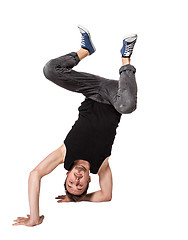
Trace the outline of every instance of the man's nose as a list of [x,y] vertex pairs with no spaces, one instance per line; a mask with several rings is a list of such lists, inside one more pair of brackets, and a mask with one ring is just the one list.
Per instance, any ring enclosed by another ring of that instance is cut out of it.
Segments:
[[77,177],[75,182],[77,183],[74,185],[78,186],[80,183],[80,179]]
[[76,176],[75,177],[76,183],[78,183],[80,181],[80,177]]
[[77,178],[78,180],[82,178],[82,175],[76,175],[77,174],[74,175],[76,180]]

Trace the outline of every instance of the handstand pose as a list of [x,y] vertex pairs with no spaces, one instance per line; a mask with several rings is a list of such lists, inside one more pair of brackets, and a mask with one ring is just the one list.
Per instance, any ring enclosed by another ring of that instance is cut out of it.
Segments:
[[[44,67],[44,74],[46,78],[58,85],[66,89],[74,92],[81,93],[86,97],[79,108],[79,116],[72,128],[64,140],[62,145],[49,155],[30,172],[28,185],[30,213],[26,218],[16,218],[14,225],[19,225],[34,226],[42,223],[44,216],[39,216],[39,202],[40,182],[43,177],[53,171],[59,164],[63,164],[67,172],[67,176],[64,184],[66,195],[57,196],[58,202],[79,201],[86,201],[99,202],[110,201],[112,197],[112,175],[108,161],[110,156],[118,125],[123,114],[131,113],[136,109],[137,97],[137,87],[135,77],[136,70],[130,63],[130,58],[138,35],[132,35],[124,38],[121,51],[122,61],[122,65],[119,71],[120,75],[119,81],[107,79],[87,73],[75,71],[71,69],[78,64],[80,60],[95,52],[95,48],[91,40],[90,34],[87,29],[83,28],[82,26],[78,26],[82,37],[81,44],[81,49],[77,52],[73,52],[55,59],[50,60]],[[89,194],[86,193],[91,179],[89,173],[99,174],[100,190]]]

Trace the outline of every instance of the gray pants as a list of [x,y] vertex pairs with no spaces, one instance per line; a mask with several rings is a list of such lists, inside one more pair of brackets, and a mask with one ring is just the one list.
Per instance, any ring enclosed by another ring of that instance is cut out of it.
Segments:
[[107,79],[102,77],[87,73],[75,71],[71,69],[78,64],[80,60],[76,52],[73,52],[55,59],[53,59],[46,63],[43,70],[45,77],[54,83],[66,89],[74,92],[81,93],[88,98],[95,100],[95,101],[107,104],[112,104],[116,110],[122,114],[131,113],[136,109],[137,99],[137,86],[135,78],[135,74],[136,70],[132,65],[126,65],[121,67],[119,71],[120,75],[119,81]]

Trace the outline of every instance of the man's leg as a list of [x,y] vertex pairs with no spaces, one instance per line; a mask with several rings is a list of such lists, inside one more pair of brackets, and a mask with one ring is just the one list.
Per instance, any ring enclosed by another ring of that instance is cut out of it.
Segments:
[[75,66],[83,59],[89,55],[89,54],[88,50],[82,48],[77,52],[73,52],[60,57],[55,59],[50,60],[44,67],[43,71],[46,78],[48,79],[59,86],[73,92],[81,93],[85,96],[99,102],[111,104],[107,100],[103,99],[99,94],[101,86],[105,79],[101,77],[96,75],[83,72],[78,72],[72,69]]
[[73,52],[61,57],[54,59],[50,60],[44,67],[43,71],[46,78],[58,85],[68,90],[75,92],[81,93],[85,96],[99,102],[110,104],[108,100],[103,99],[100,95],[100,89],[102,84],[106,79],[89,73],[79,72],[72,70],[73,67],[77,65],[79,61],[83,59],[89,55],[93,54],[96,50],[91,40],[90,34],[87,29],[81,26],[78,26],[81,34],[81,49],[77,53]]
[[79,30],[82,34],[82,40],[81,49],[77,53],[73,52],[64,56],[51,60],[45,65],[44,70],[44,74],[46,78],[50,80],[56,84],[68,90],[75,92],[81,93],[85,96],[99,102],[107,104],[112,104],[118,112],[123,113],[130,113],[136,109],[137,93],[137,87],[135,79],[135,74],[136,70],[130,63],[130,59],[136,39],[129,37],[124,39],[123,44],[123,48],[121,49],[122,59],[123,66],[120,69],[120,77],[119,81],[115,80],[106,79],[99,76],[87,73],[73,71],[72,68],[78,64],[80,60],[92,54],[95,50],[95,49],[91,43],[89,33],[84,29]]
[[130,65],[130,59],[128,58],[122,58],[122,66],[119,71],[120,73],[120,77],[118,87],[118,91],[116,96],[114,99],[114,106],[116,109],[118,111],[122,113],[129,113],[133,112],[136,108],[137,102],[137,86],[135,76],[136,68],[135,70],[134,66]]
[[129,113],[133,112],[136,108],[137,100],[137,86],[135,76],[136,68],[135,70],[134,66],[130,65],[130,58],[132,54],[133,48],[137,38],[137,34],[132,36],[126,37],[123,42],[123,46],[121,50],[122,58],[122,66],[119,71],[120,75],[120,77],[119,81],[114,80],[110,80],[103,82],[100,93],[102,97],[108,101],[114,106],[117,111],[123,114]]

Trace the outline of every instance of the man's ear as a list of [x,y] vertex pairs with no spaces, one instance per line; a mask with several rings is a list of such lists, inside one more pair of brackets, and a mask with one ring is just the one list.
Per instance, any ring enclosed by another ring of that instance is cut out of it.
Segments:
[[91,177],[89,175],[89,182],[91,182]]
[[70,172],[69,170],[66,174],[68,176]]

